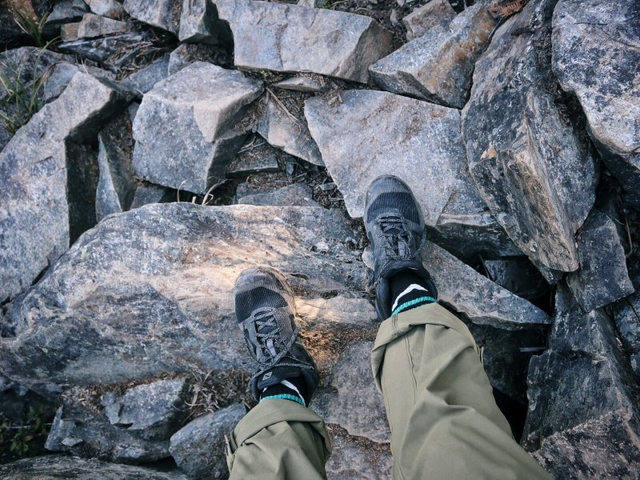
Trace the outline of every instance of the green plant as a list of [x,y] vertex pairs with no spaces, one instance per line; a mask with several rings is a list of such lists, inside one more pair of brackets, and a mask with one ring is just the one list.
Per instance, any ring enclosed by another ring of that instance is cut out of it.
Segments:
[[0,119],[8,131],[13,135],[22,126],[41,108],[40,95],[45,82],[49,74],[49,69],[39,72],[41,56],[53,40],[41,50],[36,59],[30,81],[24,81],[22,68],[16,69],[7,64],[0,64],[0,87]]
[[25,422],[19,425],[6,421],[0,424],[0,451],[2,460],[20,458],[24,457],[30,454],[38,454],[41,447],[33,445],[37,440],[41,440],[47,433],[47,425],[44,420],[45,412],[44,406],[41,405],[37,410],[32,407],[29,408]]
[[23,32],[31,37],[37,47],[44,47],[46,43],[43,37],[43,27],[48,17],[48,13],[43,15],[39,20],[30,6],[30,3],[13,0],[14,1],[9,1],[9,9],[13,17],[14,21]]

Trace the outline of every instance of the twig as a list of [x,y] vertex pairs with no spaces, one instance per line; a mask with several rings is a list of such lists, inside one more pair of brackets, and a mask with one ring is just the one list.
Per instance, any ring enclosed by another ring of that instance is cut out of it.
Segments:
[[299,121],[286,107],[280,100],[273,92],[269,87],[265,87],[270,96],[273,97],[274,100],[279,107],[285,112],[287,116],[291,119],[299,126],[300,126],[300,122]]

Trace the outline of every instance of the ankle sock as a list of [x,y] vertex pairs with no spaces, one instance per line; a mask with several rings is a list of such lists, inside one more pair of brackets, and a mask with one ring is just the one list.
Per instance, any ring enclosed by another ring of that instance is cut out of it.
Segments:
[[306,399],[306,386],[301,376],[293,378],[284,380],[277,384],[268,387],[263,390],[260,396],[260,402],[269,399],[284,399],[294,401],[304,406],[307,406],[310,399]]
[[389,278],[390,295],[392,303],[391,310],[393,315],[416,308],[423,305],[436,302],[436,294],[429,287],[420,276],[409,270],[404,270],[394,275]]

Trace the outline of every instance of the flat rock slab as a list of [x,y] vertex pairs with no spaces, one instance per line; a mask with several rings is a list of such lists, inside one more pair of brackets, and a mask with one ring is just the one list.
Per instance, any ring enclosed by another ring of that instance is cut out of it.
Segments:
[[531,360],[528,377],[529,408],[522,443],[555,478],[570,478],[581,472],[580,478],[615,478],[640,469],[640,443],[637,434],[640,428],[640,419],[637,402],[634,394],[636,383],[630,373],[612,322],[603,311],[597,310],[589,314],[583,313],[566,286],[561,285],[556,296],[556,313],[547,351]]
[[235,66],[255,70],[272,70],[282,72],[310,72],[365,83],[369,77],[367,67],[391,51],[391,34],[369,17],[324,9],[318,9],[287,4],[245,0],[215,0],[220,20],[227,21],[233,35]]
[[574,235],[586,218],[593,204],[598,176],[584,131],[561,112],[544,85],[554,85],[549,47],[554,0],[532,0],[519,15],[509,18],[497,31],[489,47],[476,64],[470,99],[462,113],[462,128],[471,175],[482,197],[515,244],[536,264],[549,269],[567,272],[578,269],[578,258]]
[[304,184],[293,184],[276,190],[271,192],[260,193],[245,195],[238,198],[237,203],[241,204],[279,206],[319,206],[319,204],[313,200],[311,188]]
[[243,143],[245,136],[243,132],[230,132],[231,128],[239,117],[243,108],[262,93],[261,83],[244,77],[242,73],[225,69],[203,62],[196,62],[156,84],[154,88],[145,95],[136,115],[133,126],[133,134],[136,141],[133,158],[135,173],[149,182],[202,194],[218,179],[223,178],[226,167]]
[[614,221],[602,212],[595,210],[590,215],[577,238],[580,267],[578,271],[572,273],[567,276],[567,283],[581,307],[587,312],[607,305],[634,293],[635,289],[628,275],[625,253]]
[[[64,92],[57,100],[44,106],[12,139],[0,155],[0,303],[27,289],[37,276],[67,250],[69,244],[74,204],[70,207],[67,195],[68,165],[72,166],[81,159],[73,156],[76,151],[68,141],[80,142],[95,138],[98,128],[117,111],[125,106],[126,96],[111,86],[106,85],[88,74],[77,73]],[[80,191],[80,185],[75,184],[76,192]]]
[[56,455],[23,459],[12,463],[0,465],[0,476],[14,480],[51,480],[55,479],[66,480],[71,478],[79,480],[93,480],[97,478],[110,479],[122,479],[126,478],[140,480],[189,480],[187,476],[177,471],[161,472],[154,469],[145,467],[110,463],[94,459],[83,459],[75,457]]
[[640,210],[640,100],[640,71],[637,67],[640,63],[640,6],[637,2],[626,0],[615,0],[603,3],[596,0],[560,0],[554,11],[553,24],[553,69],[563,89],[576,95],[587,117],[589,130],[607,166],[618,179],[625,189],[631,204]]
[[0,370],[11,378],[46,395],[55,396],[60,390],[59,385],[105,385],[152,377],[162,372],[239,368],[246,367],[246,347],[234,314],[232,291],[236,277],[243,269],[257,264],[274,266],[283,272],[298,295],[300,324],[305,329],[333,323],[375,325],[373,307],[363,291],[366,280],[366,269],[350,245],[356,235],[342,213],[321,208],[232,206],[228,207],[202,207],[185,203],[151,205],[108,217],[82,237],[26,296],[11,305],[2,329],[9,336],[1,339]]
[[478,3],[457,16],[448,27],[438,27],[425,32],[424,35],[406,44],[388,56],[378,61],[370,67],[371,76],[380,87],[388,91],[430,101],[454,108],[462,108],[468,99],[475,62],[487,47],[497,22],[489,13],[483,3]]
[[432,29],[440,27],[445,29],[456,16],[456,12],[451,6],[448,0],[432,0],[422,6],[417,8],[410,14],[404,17],[402,21],[407,30],[406,37],[407,41],[411,41],[424,35]]
[[316,395],[312,401],[311,407],[328,423],[335,423],[346,429],[350,435],[365,437],[375,442],[386,443],[390,442],[390,432],[387,420],[382,394],[378,391],[374,381],[371,366],[371,351],[373,347],[373,342],[362,342],[351,345],[341,356],[333,367],[325,386]]

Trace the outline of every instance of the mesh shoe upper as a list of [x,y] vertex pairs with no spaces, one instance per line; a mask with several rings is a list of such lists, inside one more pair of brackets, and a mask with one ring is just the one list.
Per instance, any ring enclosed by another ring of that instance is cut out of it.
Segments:
[[264,267],[255,267],[243,271],[236,281],[234,292],[236,317],[243,332],[248,349],[257,366],[257,371],[251,381],[254,395],[257,399],[261,390],[269,386],[274,385],[285,379],[301,375],[307,383],[308,390],[312,392],[318,384],[316,369],[313,361],[302,345],[296,343],[298,332],[295,321],[293,296],[285,280],[276,270]]
[[391,316],[391,302],[388,282],[388,278],[401,270],[410,269],[422,278],[436,291],[430,276],[423,266],[420,257],[420,253],[426,239],[424,219],[421,209],[409,187],[401,180],[394,176],[382,176],[373,181],[367,193],[365,205],[365,227],[372,246],[375,263],[374,273],[376,284],[376,310],[381,321]]

